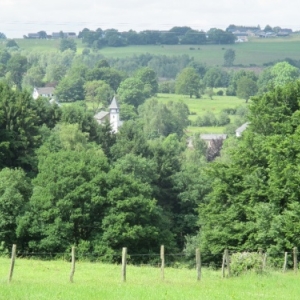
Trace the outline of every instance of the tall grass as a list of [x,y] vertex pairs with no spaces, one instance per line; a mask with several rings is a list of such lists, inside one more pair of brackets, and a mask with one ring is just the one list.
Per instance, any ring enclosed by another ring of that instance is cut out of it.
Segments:
[[300,291],[300,276],[290,272],[284,274],[280,272],[271,272],[266,275],[247,274],[240,277],[221,279],[221,271],[203,270],[201,282],[196,282],[196,270],[165,268],[165,281],[161,281],[159,268],[140,266],[128,266],[126,283],[121,283],[121,267],[117,265],[110,265],[98,263],[80,262],[76,264],[76,270],[73,284],[69,283],[70,263],[63,261],[45,261],[21,259],[17,259],[12,282],[8,285],[7,278],[9,267],[9,259],[0,258],[0,299],[26,300],[47,299],[70,299],[74,300],[85,299],[125,299],[188,299],[219,300],[239,299],[243,300],[264,299],[292,299],[299,299]]

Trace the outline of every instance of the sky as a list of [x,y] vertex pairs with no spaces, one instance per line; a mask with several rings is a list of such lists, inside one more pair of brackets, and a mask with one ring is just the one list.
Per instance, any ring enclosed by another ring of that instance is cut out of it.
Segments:
[[149,29],[156,30],[168,30],[174,26],[189,26],[195,29],[207,31],[211,28],[219,28],[224,30],[231,24],[249,26],[255,26],[259,25],[263,28],[267,25],[300,30],[299,14],[298,9],[300,1],[294,0],[181,0],[104,0],[11,0],[0,0],[0,30],[9,38],[16,38],[32,33],[44,30],[49,34],[60,31],[71,31],[77,33],[84,28],[94,30],[98,28],[107,29],[114,28],[124,32],[130,29],[138,31]]

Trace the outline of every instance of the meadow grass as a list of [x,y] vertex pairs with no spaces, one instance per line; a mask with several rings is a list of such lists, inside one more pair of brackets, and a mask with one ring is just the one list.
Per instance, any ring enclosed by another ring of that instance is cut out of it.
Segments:
[[47,299],[70,299],[74,300],[85,299],[144,299],[192,299],[215,300],[239,299],[243,300],[264,299],[299,299],[300,289],[300,276],[290,272],[284,274],[280,272],[269,272],[264,275],[249,273],[242,276],[222,279],[220,270],[214,271],[203,268],[201,281],[197,282],[195,269],[185,269],[165,268],[165,281],[161,281],[159,268],[143,266],[127,266],[127,283],[121,283],[121,266],[98,263],[82,262],[77,263],[73,284],[69,283],[70,263],[63,261],[46,261],[23,259],[17,259],[12,282],[8,285],[7,278],[9,267],[9,259],[0,258],[0,299],[26,300]]
[[[198,116],[202,117],[205,113],[210,112],[214,113],[217,116],[224,109],[231,108],[235,108],[239,106],[245,106],[247,105],[244,100],[242,100],[234,96],[221,96],[215,95],[211,100],[207,95],[203,95],[200,99],[191,98],[187,95],[167,94],[157,94],[157,98],[159,102],[166,103],[170,101],[182,102],[186,104],[189,108],[191,115],[189,116],[189,120],[194,121]],[[203,127],[189,126],[187,129],[187,134],[189,135],[197,133],[223,133],[225,128],[220,126]],[[230,116],[231,122],[233,122],[236,116]]]

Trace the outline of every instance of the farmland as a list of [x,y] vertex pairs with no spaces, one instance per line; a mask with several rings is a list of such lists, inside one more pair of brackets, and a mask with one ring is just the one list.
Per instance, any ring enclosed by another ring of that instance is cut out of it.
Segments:
[[195,269],[183,269],[165,268],[165,281],[161,281],[159,268],[143,266],[127,266],[127,283],[121,283],[121,265],[109,265],[100,263],[80,262],[76,265],[76,270],[73,284],[69,283],[70,264],[62,260],[48,261],[17,259],[12,283],[7,284],[7,277],[10,261],[4,258],[0,258],[0,299],[24,299],[28,300],[39,299],[70,299],[74,300],[85,299],[175,299],[194,299],[213,300],[241,299],[245,300],[260,299],[299,299],[300,287],[298,283],[300,278],[292,272],[284,273],[271,271],[262,276],[251,273],[238,277],[222,279],[220,270],[216,271],[204,269],[202,273],[202,280],[197,282]]
[[[222,66],[224,62],[223,58],[224,52],[227,48],[232,48],[236,53],[235,65],[252,66],[263,66],[263,64],[282,59],[288,57],[294,59],[299,59],[300,41],[300,35],[296,34],[290,37],[269,39],[252,38],[249,42],[230,45],[199,45],[195,46],[183,45],[152,45],[138,46],[116,47],[106,47],[98,51],[106,58],[123,58],[148,53],[155,55],[165,55],[169,56],[176,55],[188,55],[197,61],[204,62],[209,66]],[[39,40],[15,39],[21,49],[30,51],[53,52],[58,51],[60,40]],[[80,54],[85,47],[80,40],[77,40],[77,50]],[[3,40],[0,44],[0,49],[6,45]]]

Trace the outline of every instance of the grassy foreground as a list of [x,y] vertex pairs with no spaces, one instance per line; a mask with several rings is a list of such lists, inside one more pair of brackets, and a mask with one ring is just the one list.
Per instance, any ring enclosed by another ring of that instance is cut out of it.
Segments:
[[9,259],[0,258],[0,299],[26,300],[45,299],[70,299],[74,300],[85,299],[152,299],[193,299],[214,300],[239,299],[243,300],[264,299],[299,299],[300,291],[300,274],[273,272],[263,275],[248,274],[240,277],[221,279],[221,271],[212,271],[204,269],[202,273],[202,280],[197,283],[195,270],[166,268],[165,273],[165,279],[162,283],[159,268],[149,267],[141,267],[127,266],[127,283],[121,283],[121,267],[117,265],[108,265],[99,263],[77,262],[74,283],[69,283],[70,264],[63,261],[45,261],[18,259],[16,261],[14,274],[12,282],[8,285],[7,278],[10,263]]

